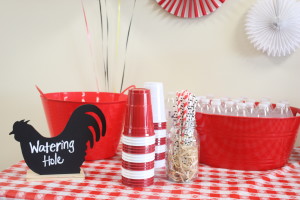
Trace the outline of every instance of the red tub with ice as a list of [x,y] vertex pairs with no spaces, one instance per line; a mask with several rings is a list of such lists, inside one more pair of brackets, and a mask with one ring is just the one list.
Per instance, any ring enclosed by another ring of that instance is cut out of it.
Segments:
[[200,163],[206,164],[215,167],[242,170],[269,170],[283,167],[287,162],[295,142],[299,126],[300,120],[299,116],[296,117],[296,113],[300,113],[300,109],[296,108],[291,108],[295,117],[285,118],[266,118],[240,117],[219,115],[196,113],[197,129],[200,139]]

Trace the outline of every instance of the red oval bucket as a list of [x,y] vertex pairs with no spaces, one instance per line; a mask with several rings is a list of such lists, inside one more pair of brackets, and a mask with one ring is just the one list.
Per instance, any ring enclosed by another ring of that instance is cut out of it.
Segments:
[[[296,137],[300,122],[300,117],[282,118],[263,118],[241,117],[196,113],[197,127],[198,134],[200,135],[200,163],[206,164],[215,167],[242,170],[269,170],[279,168],[285,165],[287,162],[295,142]],[[294,115],[300,112],[300,110],[296,108],[292,108]]]
[[56,136],[61,133],[68,121],[73,111],[79,106],[86,104],[91,104],[95,105],[100,109],[101,109],[106,119],[107,125],[107,129],[105,137],[101,137],[100,141],[95,143],[95,144],[92,150],[88,145],[87,151],[86,160],[97,160],[111,157],[115,155],[117,150],[124,124],[126,108],[127,97],[128,96],[122,93],[88,92],[58,92],[54,93],[40,94],[42,101],[51,136]]

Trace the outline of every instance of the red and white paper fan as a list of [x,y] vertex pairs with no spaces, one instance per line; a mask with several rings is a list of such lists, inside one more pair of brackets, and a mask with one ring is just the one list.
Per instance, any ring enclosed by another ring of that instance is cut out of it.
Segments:
[[223,4],[226,0],[156,0],[159,5],[165,10],[170,13],[176,16],[184,18],[196,18],[204,16],[209,14],[213,12]]

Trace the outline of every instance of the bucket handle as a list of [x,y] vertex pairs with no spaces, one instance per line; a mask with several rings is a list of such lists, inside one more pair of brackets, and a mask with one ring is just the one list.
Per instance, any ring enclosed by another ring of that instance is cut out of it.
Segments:
[[132,85],[126,88],[126,89],[121,92],[121,94],[123,94],[129,90],[133,88],[137,88],[136,87],[135,85]]
[[36,88],[42,97],[43,96],[45,99],[46,97],[45,95],[40,88],[36,85],[35,86]]
[[[292,112],[295,117],[298,116],[296,117],[300,116],[300,109],[295,107],[291,107]],[[298,114],[298,115],[297,116],[297,114]]]

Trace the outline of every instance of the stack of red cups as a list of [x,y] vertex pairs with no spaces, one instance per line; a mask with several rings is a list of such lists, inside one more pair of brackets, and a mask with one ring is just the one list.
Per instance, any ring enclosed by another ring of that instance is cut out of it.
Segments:
[[153,122],[151,103],[150,90],[142,88],[137,88],[129,90],[126,115],[125,124],[124,130],[122,138],[122,183],[129,186],[136,187],[145,187],[153,184],[154,180],[154,170],[155,148],[155,135],[154,131]]
[[166,118],[164,101],[164,97],[163,84],[159,82],[148,82],[144,83],[144,88],[150,89],[151,95],[152,108],[153,116],[154,130],[156,138],[155,145],[155,168],[160,168],[165,166],[166,148],[166,125],[167,127]]

